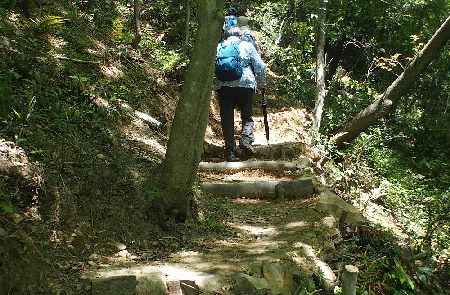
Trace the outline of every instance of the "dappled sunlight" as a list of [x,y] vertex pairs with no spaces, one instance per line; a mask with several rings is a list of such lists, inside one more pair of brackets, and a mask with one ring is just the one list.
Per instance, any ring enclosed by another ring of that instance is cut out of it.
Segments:
[[306,228],[310,226],[308,222],[302,221],[297,221],[295,222],[291,222],[285,225],[285,228],[290,229]]
[[280,241],[262,240],[257,241],[241,246],[246,250],[247,254],[256,255],[272,252],[279,249],[288,242],[284,241]]
[[10,22],[15,23],[15,22],[19,22],[21,15],[17,13],[10,13],[7,18]]
[[134,115],[138,118],[147,123],[154,126],[159,127],[163,124],[148,114],[146,113],[141,112],[137,110],[133,110],[132,107],[127,104],[128,103],[121,102],[120,104],[122,108],[129,111],[134,112]]
[[213,272],[218,270],[227,271],[236,271],[236,265],[232,262],[237,253],[231,252],[229,256],[214,251],[209,253],[203,253],[192,251],[181,251],[171,255],[170,259],[171,263],[182,265],[186,265],[195,270],[205,272]]
[[120,69],[121,67],[121,65],[108,64],[109,65],[101,65],[100,68],[101,73],[106,76],[106,77],[115,79],[120,78],[124,76],[124,72]]
[[159,155],[162,156],[164,156],[165,155],[166,147],[162,145],[154,138],[147,138],[131,135],[133,139],[144,144],[150,148]]
[[[154,133],[149,127],[149,125],[159,127],[161,123],[148,114],[132,109],[129,105],[125,103],[121,103],[120,105],[123,109],[128,111],[132,113],[135,117],[131,124],[126,126],[122,126],[122,131],[129,141],[141,143],[145,145],[152,154],[158,155],[158,157],[162,157],[165,155],[166,149],[165,145],[159,142],[158,138],[162,137],[159,134],[152,136]],[[102,104],[108,106],[108,102],[98,98],[97,103]]]
[[87,48],[86,51],[88,53],[95,56],[102,56],[106,54],[107,52],[108,47],[104,44],[98,40],[94,39],[91,40],[95,47],[93,48]]
[[232,203],[241,204],[256,204],[267,203],[267,201],[260,199],[253,199],[237,198],[232,200]]
[[[409,237],[398,223],[390,212],[386,210],[386,208],[380,205],[373,201],[380,197],[382,197],[383,191],[381,188],[375,188],[368,192],[361,193],[356,205],[361,211],[365,219],[372,223],[380,226],[386,230],[392,233],[397,237],[400,244],[405,244],[409,243]],[[417,233],[423,234],[423,230],[421,230],[417,226],[418,231]]]
[[[133,257],[131,252],[122,249],[107,259],[107,264],[98,264],[99,269],[88,270],[89,275],[97,278],[135,276],[139,285],[151,281],[156,277],[166,282],[189,280],[199,285],[213,282],[215,286],[230,288],[239,273],[247,274],[255,269],[260,269],[263,264],[269,261],[289,261],[303,270],[307,269],[311,276],[316,268],[322,269],[326,272],[330,269],[323,260],[319,259],[311,245],[319,248],[325,236],[317,234],[306,237],[301,230],[313,226],[318,227],[328,219],[321,216],[311,218],[309,209],[305,208],[303,200],[297,200],[286,203],[273,202],[265,200],[239,198],[225,201],[232,215],[231,219],[223,220],[223,224],[229,227],[231,235],[226,238],[211,240],[201,238],[200,249],[184,250],[173,253],[163,261],[157,262],[149,262]],[[303,248],[311,250],[306,252]]]
[[51,46],[56,49],[62,49],[69,43],[66,41],[62,38],[51,35],[50,34],[47,38],[48,41]]
[[94,98],[93,96],[92,102],[98,106],[98,107],[103,108],[107,108],[109,107],[109,103],[107,99],[104,98],[99,96],[95,96]]
[[20,211],[13,213],[13,207],[10,206],[11,199],[18,193],[15,188],[13,192],[9,192],[2,187],[0,193],[0,212],[11,213],[15,223],[18,223],[25,219],[37,221],[42,219],[39,200],[40,190],[44,180],[41,174],[40,163],[35,161],[31,161],[25,151],[12,142],[8,142],[0,138],[0,175],[7,175],[7,177],[2,178],[0,184],[2,185],[8,183],[7,181],[11,181],[16,186],[21,184],[27,187],[27,191],[26,196],[22,196],[23,205],[26,206],[24,212],[20,213]]
[[275,227],[265,227],[246,225],[240,225],[231,223],[227,223],[232,227],[238,229],[248,234],[256,236],[272,236],[277,234],[278,233]]
[[182,261],[186,262],[190,264],[197,263],[201,261],[201,253],[196,251],[180,251],[172,255],[172,258],[175,258]]

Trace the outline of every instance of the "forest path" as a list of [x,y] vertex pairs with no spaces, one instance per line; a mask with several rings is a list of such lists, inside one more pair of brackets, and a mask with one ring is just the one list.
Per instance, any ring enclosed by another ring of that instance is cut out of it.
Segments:
[[[262,116],[254,115],[256,156],[244,162],[228,163],[221,161],[222,150],[219,138],[217,120],[208,126],[207,143],[203,162],[199,166],[198,181],[203,184],[214,183],[242,184],[249,183],[251,194],[207,193],[200,196],[200,203],[208,202],[209,206],[220,208],[219,212],[199,212],[203,226],[216,228],[216,221],[226,227],[226,233],[215,239],[206,236],[195,248],[175,253],[163,261],[151,262],[138,255],[131,255],[123,245],[119,246],[115,260],[88,273],[91,282],[92,294],[198,294],[202,292],[209,294],[242,294],[245,290],[233,291],[237,288],[247,288],[248,282],[241,283],[240,287],[235,285],[237,278],[253,275],[250,279],[266,276],[271,286],[278,285],[283,294],[293,294],[304,285],[318,268],[327,274],[330,282],[337,278],[325,261],[337,262],[334,245],[340,241],[339,218],[344,210],[333,199],[333,194],[317,182],[313,174],[311,155],[315,155],[303,142],[307,135],[303,128],[308,125],[307,114],[302,110],[291,108],[274,114],[269,114],[270,134],[270,146],[266,140]],[[272,191],[254,191],[261,184],[277,182],[290,183],[300,180],[307,183],[307,190],[294,191],[287,194],[285,188]],[[236,129],[239,129],[240,119],[236,116]],[[278,283],[269,281],[278,276]],[[333,216],[331,210],[338,214]]]

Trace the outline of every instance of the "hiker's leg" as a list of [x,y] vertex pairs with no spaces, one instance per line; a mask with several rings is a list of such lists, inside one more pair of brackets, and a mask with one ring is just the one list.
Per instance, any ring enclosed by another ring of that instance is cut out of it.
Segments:
[[220,113],[222,130],[225,143],[225,148],[231,149],[235,149],[234,132],[234,114],[235,102],[233,94],[233,88],[229,87],[223,87],[218,90]]
[[250,146],[254,141],[254,137],[253,130],[254,122],[252,118],[253,112],[253,98],[254,90],[249,88],[239,88],[239,98],[238,102],[241,113],[242,127],[241,125],[240,146]]

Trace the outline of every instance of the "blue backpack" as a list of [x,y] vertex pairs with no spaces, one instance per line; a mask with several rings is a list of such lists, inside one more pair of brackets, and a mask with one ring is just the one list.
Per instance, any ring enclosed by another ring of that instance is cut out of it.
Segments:
[[230,15],[225,17],[225,21],[223,27],[223,31],[226,31],[236,26],[238,21],[237,17],[233,15]]
[[223,81],[230,81],[237,80],[241,78],[243,73],[243,62],[240,56],[239,45],[241,41],[240,40],[225,44],[224,42],[221,43],[219,48],[217,52],[215,64],[215,73],[218,80]]

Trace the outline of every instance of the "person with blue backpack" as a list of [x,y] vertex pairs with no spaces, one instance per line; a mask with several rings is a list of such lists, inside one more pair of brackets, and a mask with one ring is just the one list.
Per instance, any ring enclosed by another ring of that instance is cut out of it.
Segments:
[[254,122],[252,118],[253,114],[253,96],[257,88],[264,89],[266,85],[265,65],[255,47],[248,41],[241,40],[241,32],[238,26],[230,29],[226,32],[224,40],[219,43],[217,47],[216,61],[215,65],[216,83],[215,89],[217,90],[219,101],[221,124],[225,145],[225,150],[224,152],[226,161],[238,161],[237,152],[234,136],[234,111],[237,107],[240,111],[242,123],[239,142],[239,146],[243,156],[251,156],[256,153],[252,145],[254,141],[253,128]]
[[241,39],[249,42],[253,44],[257,51],[260,52],[259,47],[259,43],[257,39],[256,32],[252,30],[249,26],[249,18],[245,16],[239,16],[237,19],[237,25],[241,31]]
[[237,15],[236,17],[237,11],[234,7],[231,7],[228,11],[225,17],[225,21],[223,27],[223,32],[225,32],[232,28],[237,26],[238,20]]

